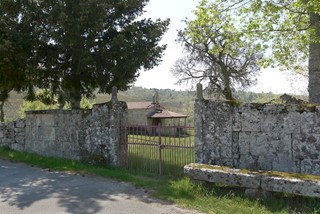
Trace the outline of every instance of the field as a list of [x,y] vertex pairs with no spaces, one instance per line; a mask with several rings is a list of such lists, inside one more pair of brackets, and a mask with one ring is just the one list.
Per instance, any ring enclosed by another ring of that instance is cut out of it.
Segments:
[[[169,175],[183,175],[183,166],[187,164],[195,162],[194,151],[194,131],[192,127],[185,127],[183,128],[174,126],[166,127],[162,127],[161,131],[155,129],[159,128],[155,126],[149,126],[139,130],[137,126],[134,130],[131,126],[130,132],[127,136],[128,146],[128,169],[130,170]],[[150,128],[150,131],[146,130]]]

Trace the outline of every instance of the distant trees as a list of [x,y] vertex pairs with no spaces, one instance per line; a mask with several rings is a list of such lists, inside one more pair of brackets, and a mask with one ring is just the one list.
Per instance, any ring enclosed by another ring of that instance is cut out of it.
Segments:
[[260,52],[262,48],[258,41],[251,40],[245,36],[233,18],[231,13],[228,12],[223,4],[219,4],[202,0],[194,13],[196,17],[194,20],[185,20],[187,27],[183,30],[179,31],[178,36],[178,40],[183,46],[186,56],[176,61],[172,69],[173,74],[179,79],[178,83],[189,82],[203,82],[207,84],[208,90],[216,94],[222,94],[227,100],[234,100],[233,92],[235,86],[247,87],[252,83],[254,74],[260,69],[257,64],[261,56]]
[[[47,88],[54,95],[64,96],[70,102],[73,109],[80,108],[80,101],[82,96],[91,96],[94,90],[98,88],[100,92],[107,93],[111,92],[112,86],[116,86],[121,90],[127,89],[136,79],[139,75],[139,68],[150,69],[159,64],[166,46],[158,44],[168,25],[170,20],[160,21],[162,20],[153,21],[149,19],[136,19],[143,13],[143,9],[149,0],[121,0],[115,1],[93,0],[69,0],[23,1],[1,0],[0,5],[0,19],[1,30],[10,37],[4,39],[0,36],[1,55],[10,56],[13,50],[13,58],[9,59],[18,61],[22,68],[9,70],[1,65],[0,81],[8,83],[9,89],[24,89],[29,88],[29,95],[34,95],[31,85],[40,88]],[[17,88],[10,86],[13,81],[10,76],[15,76],[14,71],[22,75]],[[8,65],[15,65],[12,60]]]

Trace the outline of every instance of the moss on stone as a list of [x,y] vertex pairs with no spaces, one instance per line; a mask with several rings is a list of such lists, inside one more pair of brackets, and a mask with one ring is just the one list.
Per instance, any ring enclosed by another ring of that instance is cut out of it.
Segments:
[[307,104],[303,104],[304,109],[307,109],[307,111],[312,112],[316,112],[317,108],[316,110],[317,105],[309,103],[305,103]]
[[232,107],[239,107],[242,103],[240,101],[236,100],[228,100],[224,101],[224,102]]
[[190,164],[191,167],[195,169],[206,169],[211,170],[209,169],[216,170],[220,170],[226,172],[230,172],[244,174],[256,174],[267,175],[271,177],[277,177],[287,179],[296,179],[305,180],[316,181],[320,181],[320,176],[307,174],[297,173],[284,172],[274,171],[263,171],[261,170],[257,171],[246,169],[240,169],[232,168],[227,166],[209,165],[203,164],[199,164],[193,163],[195,164]]

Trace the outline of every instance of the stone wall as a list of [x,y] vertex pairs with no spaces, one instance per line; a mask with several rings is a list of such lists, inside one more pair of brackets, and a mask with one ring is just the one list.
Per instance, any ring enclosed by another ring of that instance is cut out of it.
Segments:
[[0,145],[7,145],[12,149],[34,153],[46,156],[56,157],[93,162],[100,162],[118,166],[126,164],[127,156],[126,144],[121,129],[121,125],[125,120],[127,112],[127,107],[126,103],[118,101],[116,95],[116,89],[113,89],[112,101],[105,103],[96,105],[90,110],[50,110],[30,111],[26,113],[26,119],[4,124],[0,123]]
[[320,175],[320,107],[297,105],[253,104],[240,104],[233,102],[214,101],[204,100],[200,94],[195,104],[195,130],[196,134],[195,141],[196,163],[223,165],[238,168],[247,168],[255,170],[270,170],[290,172],[306,173]]
[[78,110],[41,110],[39,111],[30,111],[26,113],[26,131],[24,151],[41,154],[41,155],[80,160],[81,158],[81,144],[83,144],[84,136],[83,131],[86,123],[89,119],[90,115],[90,111],[87,112]]
[[94,105],[90,116],[87,121],[84,129],[84,133],[85,137],[82,146],[82,157],[85,159],[105,162],[114,165],[126,165],[127,157],[127,151],[125,138],[124,134],[121,130],[121,125],[125,123],[127,112],[127,107],[126,103],[122,102],[111,102],[103,104]]
[[6,123],[0,123],[0,145],[5,145],[9,146],[13,149],[17,150],[21,150],[24,146],[25,142],[25,120],[19,119],[17,120],[12,122]]

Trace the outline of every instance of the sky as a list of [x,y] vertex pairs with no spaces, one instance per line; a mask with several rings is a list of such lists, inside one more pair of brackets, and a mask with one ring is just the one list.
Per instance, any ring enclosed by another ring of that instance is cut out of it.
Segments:
[[[183,29],[185,26],[182,21],[186,18],[190,19],[194,18],[192,11],[196,9],[196,7],[200,0],[150,0],[149,4],[145,7],[146,12],[144,13],[144,17],[155,19],[159,18],[164,19],[170,18],[169,30],[165,34],[160,44],[167,44],[167,48],[162,59],[162,63],[158,66],[148,71],[141,70],[140,75],[134,85],[137,86],[141,86],[147,88],[151,88],[183,90],[192,88],[184,85],[180,86],[174,83],[178,80],[171,74],[170,70],[173,66],[174,62],[183,55],[181,45],[176,43],[177,35],[177,30]],[[258,92],[272,92],[281,94],[285,93],[306,94],[306,89],[307,85],[306,80],[294,77],[283,72],[272,69],[266,69],[261,72],[261,74],[257,79],[257,84],[248,90]]]

